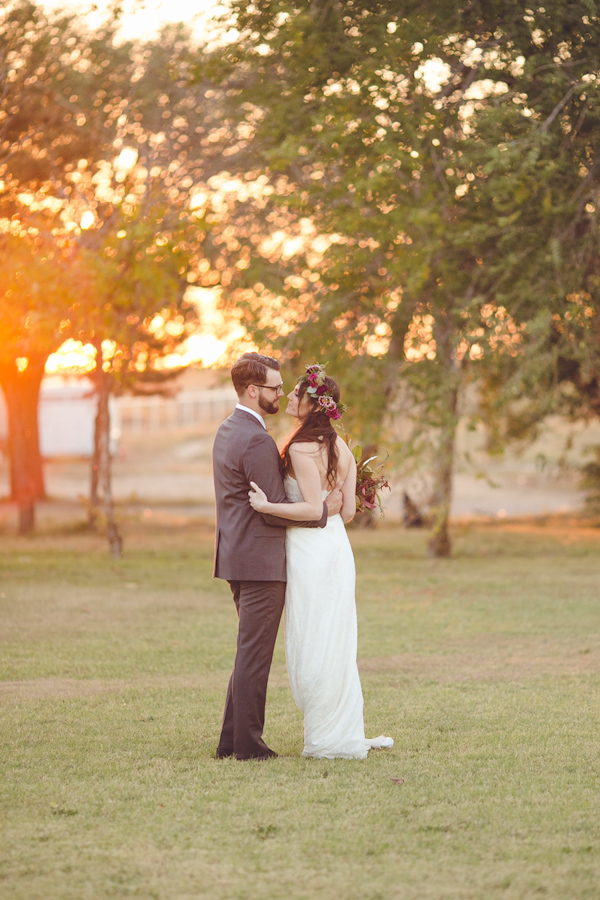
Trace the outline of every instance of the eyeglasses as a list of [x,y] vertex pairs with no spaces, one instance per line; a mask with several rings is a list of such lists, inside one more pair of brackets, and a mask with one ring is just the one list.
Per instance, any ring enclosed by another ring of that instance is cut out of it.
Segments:
[[264,385],[257,385],[252,385],[260,389],[267,389],[272,390],[279,394],[283,395],[285,392],[283,382],[276,386]]

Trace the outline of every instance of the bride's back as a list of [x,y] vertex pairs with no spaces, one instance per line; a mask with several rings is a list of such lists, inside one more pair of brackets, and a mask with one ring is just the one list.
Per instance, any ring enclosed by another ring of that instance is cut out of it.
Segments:
[[315,464],[319,472],[322,490],[330,491],[338,481],[346,481],[353,462],[353,456],[345,441],[337,435],[336,442],[336,447],[338,455],[338,462],[332,478],[329,482],[327,478],[328,462],[328,451],[326,446],[317,442],[298,442],[297,447],[302,449]]

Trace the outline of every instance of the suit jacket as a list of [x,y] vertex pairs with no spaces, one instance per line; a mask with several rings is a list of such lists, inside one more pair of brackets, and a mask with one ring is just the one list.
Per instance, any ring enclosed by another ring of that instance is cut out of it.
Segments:
[[286,581],[285,540],[287,526],[323,527],[328,519],[326,505],[320,522],[300,522],[258,513],[250,506],[248,495],[251,480],[261,487],[271,502],[288,502],[285,494],[280,457],[274,440],[252,414],[237,409],[219,427],[213,447],[213,464],[217,519],[214,576],[232,581]]

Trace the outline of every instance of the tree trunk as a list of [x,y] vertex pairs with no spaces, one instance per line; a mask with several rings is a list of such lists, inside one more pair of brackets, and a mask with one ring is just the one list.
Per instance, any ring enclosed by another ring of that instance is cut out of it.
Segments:
[[102,420],[101,405],[99,401],[103,381],[107,378],[103,371],[102,366],[103,359],[102,354],[102,340],[96,335],[92,341],[96,352],[96,369],[92,376],[95,382],[95,387],[98,401],[94,427],[94,443],[90,474],[90,493],[88,515],[88,526],[91,531],[96,531],[98,526],[98,518],[100,514],[100,482],[101,460],[101,440]]
[[19,511],[19,534],[27,534],[33,530],[35,523],[35,502],[45,497],[45,487],[39,439],[38,413],[40,389],[47,357],[29,358],[27,366],[22,372],[14,366],[6,367],[1,373],[0,378],[6,401],[8,424],[8,452],[10,468],[11,498],[17,503]]
[[439,315],[434,327],[434,335],[436,339],[436,352],[440,367],[441,382],[437,401],[439,405],[439,441],[436,455],[431,506],[433,521],[427,549],[428,557],[445,558],[451,556],[451,543],[448,526],[452,495],[453,469],[461,378],[460,365],[455,355],[452,338],[452,307],[450,303],[445,312]]
[[97,425],[99,461],[98,480],[102,493],[102,502],[104,515],[106,520],[107,534],[111,556],[115,559],[120,558],[122,554],[122,540],[116,520],[112,492],[112,463],[110,451],[110,413],[109,408],[110,386],[110,376],[102,372],[98,379],[98,402]]
[[448,525],[452,496],[453,467],[457,421],[458,395],[458,385],[454,385],[452,389],[445,392],[449,404],[445,421],[441,427],[434,477],[434,483],[432,495],[432,505],[433,524],[427,547],[428,557],[449,558],[451,554],[451,543],[448,529]]
[[[96,531],[97,529],[100,506],[99,484],[100,466],[100,437],[102,424],[101,420],[100,403],[98,403],[94,429],[94,443],[90,475],[90,494],[88,514],[88,524],[90,531]],[[100,388],[98,386],[98,397]]]

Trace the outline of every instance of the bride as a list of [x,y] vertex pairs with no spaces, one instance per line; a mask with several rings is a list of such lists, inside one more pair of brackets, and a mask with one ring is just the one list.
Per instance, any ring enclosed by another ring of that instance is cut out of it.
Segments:
[[338,384],[326,374],[323,366],[311,365],[288,396],[287,413],[298,419],[298,426],[282,451],[286,493],[292,504],[270,503],[261,488],[253,483],[249,496],[252,507],[259,512],[299,520],[316,520],[321,517],[323,500],[338,481],[342,483],[343,505],[339,514],[329,518],[324,530],[288,527],[286,540],[287,584],[285,607],[285,641],[288,672],[293,696],[304,717],[305,744],[304,757],[357,759],[366,757],[370,749],[394,746],[392,738],[365,739],[363,718],[363,699],[357,664],[357,625],[355,599],[355,569],[353,555],[344,525],[355,516],[356,463],[350,450],[333,428],[332,420],[340,418],[343,411]]

